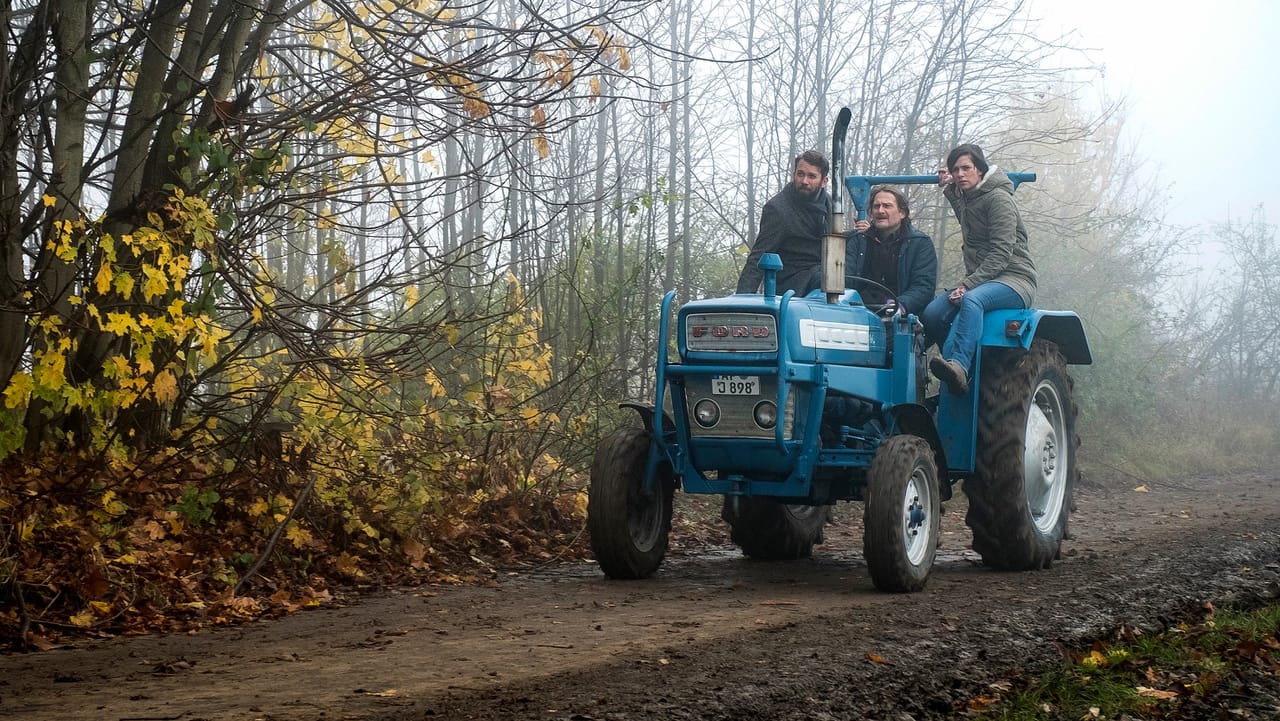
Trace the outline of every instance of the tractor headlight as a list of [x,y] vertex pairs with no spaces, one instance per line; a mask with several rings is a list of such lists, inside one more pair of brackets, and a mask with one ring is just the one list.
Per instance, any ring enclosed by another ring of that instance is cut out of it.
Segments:
[[754,406],[753,413],[753,417],[756,424],[761,428],[767,430],[773,429],[777,422],[777,406],[772,400],[762,400]]
[[721,411],[719,405],[714,401],[710,399],[704,399],[697,402],[694,407],[694,417],[696,422],[701,426],[705,428],[712,428],[720,421]]

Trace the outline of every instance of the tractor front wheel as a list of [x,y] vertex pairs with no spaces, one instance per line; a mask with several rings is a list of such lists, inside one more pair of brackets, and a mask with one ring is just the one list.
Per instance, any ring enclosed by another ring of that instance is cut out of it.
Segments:
[[974,533],[973,546],[986,565],[1003,570],[1031,570],[1048,568],[1060,553],[1061,543],[1066,534],[1073,490],[1078,473],[1075,456],[1079,441],[1075,428],[1078,409],[1072,399],[1072,380],[1066,369],[1066,361],[1054,343],[1036,340],[1028,351],[990,348],[983,357],[975,475],[965,481],[964,490],[970,502],[966,521]]
[[674,487],[660,465],[654,488],[644,488],[645,468],[650,448],[650,434],[644,430],[628,428],[615,431],[600,442],[591,466],[587,516],[587,524],[592,550],[601,569],[609,578],[636,579],[650,577],[658,568],[665,557],[672,520],[672,503]]
[[864,554],[873,583],[879,590],[889,592],[914,592],[924,588],[931,572],[936,553],[940,529],[940,493],[934,451],[924,439],[909,434],[889,437],[879,448],[869,469],[864,516]]

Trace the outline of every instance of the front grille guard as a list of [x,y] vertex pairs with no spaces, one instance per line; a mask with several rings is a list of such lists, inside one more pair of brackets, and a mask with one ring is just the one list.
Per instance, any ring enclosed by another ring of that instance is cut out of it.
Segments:
[[[781,345],[774,367],[735,364],[686,366],[668,361],[668,343],[673,306],[676,293],[673,289],[665,294],[661,304],[656,375],[655,408],[662,408],[669,383],[678,387],[680,392],[671,391],[672,414],[668,419],[663,413],[655,413],[651,435],[651,446],[645,470],[645,487],[652,490],[656,485],[658,464],[665,460],[677,477],[709,482],[692,463],[688,447],[683,443],[668,443],[667,436],[674,429],[676,439],[691,439],[683,378],[694,374],[757,375],[776,378],[777,402],[780,416],[786,407],[793,382],[808,384],[812,389],[803,422],[803,435],[799,438],[787,439],[785,424],[780,422],[775,426],[772,446],[794,468],[784,485],[807,486],[820,450],[819,428],[826,396],[826,384],[817,376],[817,367],[794,364]],[[777,328],[786,328],[786,316],[794,291],[788,291],[781,296],[777,314]],[[675,424],[675,429],[664,428],[668,421]]]

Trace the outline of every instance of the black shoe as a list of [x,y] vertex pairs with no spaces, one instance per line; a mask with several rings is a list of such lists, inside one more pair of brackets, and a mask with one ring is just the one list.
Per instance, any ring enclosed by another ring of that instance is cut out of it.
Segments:
[[930,361],[929,367],[932,374],[947,386],[949,391],[957,395],[965,395],[968,390],[968,381],[966,373],[958,362],[950,360],[945,360],[940,357],[936,357]]

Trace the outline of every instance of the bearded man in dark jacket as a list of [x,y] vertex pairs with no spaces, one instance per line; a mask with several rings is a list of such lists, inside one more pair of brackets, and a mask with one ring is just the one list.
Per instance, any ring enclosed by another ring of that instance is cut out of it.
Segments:
[[827,229],[831,200],[826,189],[830,168],[829,162],[821,153],[809,149],[795,159],[792,181],[764,205],[760,221],[759,231],[738,281],[737,293],[758,293],[764,273],[757,267],[763,253],[778,253],[784,268],[777,274],[777,291],[781,293],[791,289],[801,293],[815,268],[821,265],[821,239]]

